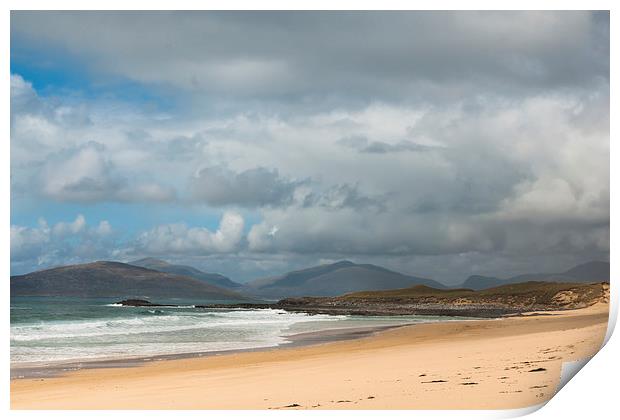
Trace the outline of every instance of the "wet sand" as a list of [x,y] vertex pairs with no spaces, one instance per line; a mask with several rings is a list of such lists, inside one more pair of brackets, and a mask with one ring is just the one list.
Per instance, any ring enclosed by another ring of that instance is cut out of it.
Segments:
[[[16,409],[487,409],[520,408],[539,404],[549,399],[556,391],[563,362],[579,360],[592,355],[600,348],[605,335],[608,316],[608,304],[598,304],[586,309],[495,320],[468,321],[413,325],[390,329],[357,339],[276,349],[150,362],[134,367],[79,370],[56,378],[21,379],[11,380],[11,408]],[[313,340],[305,337],[307,345]]]
[[41,364],[37,363],[24,363],[12,365],[10,371],[10,379],[26,379],[49,378],[63,376],[70,372],[86,369],[122,368],[131,367],[137,367],[153,361],[175,360],[189,358],[217,356],[238,353],[262,351],[275,348],[287,348],[327,343],[361,338],[371,336],[379,332],[394,328],[398,328],[408,324],[396,324],[394,325],[328,329],[317,331],[284,335],[288,342],[270,347],[262,347],[243,349],[225,350],[167,354],[116,359],[93,359],[56,363]]

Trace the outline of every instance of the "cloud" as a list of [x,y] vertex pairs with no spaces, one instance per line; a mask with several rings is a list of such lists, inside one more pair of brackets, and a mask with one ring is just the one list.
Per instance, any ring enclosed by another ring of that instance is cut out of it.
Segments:
[[[43,62],[56,72],[75,71],[87,82],[61,84],[38,91],[18,74],[11,77],[11,177],[12,213],[37,218],[32,209],[58,208],[93,219],[104,213],[113,225],[133,226],[124,241],[107,239],[108,255],[120,256],[154,253],[228,270],[245,278],[341,257],[384,264],[407,272],[455,279],[469,269],[493,275],[563,268],[590,259],[609,257],[609,12],[601,12],[213,12],[12,12],[12,55],[25,67]],[[63,240],[57,249],[52,227],[15,227],[16,253],[48,261],[71,261],[87,252]],[[110,224],[90,228],[78,219],[56,226],[67,237],[103,236]],[[213,230],[210,215],[243,208],[243,218],[225,217],[228,222]],[[123,95],[127,86],[141,93]]]
[[[459,254],[483,254],[493,258],[516,256],[555,255],[561,258],[580,255],[603,256],[608,252],[609,198],[608,133],[602,128],[608,126],[607,95],[559,95],[533,97],[520,101],[496,101],[482,108],[459,105],[427,111],[412,124],[402,123],[402,131],[432,141],[439,146],[422,153],[407,154],[405,159],[398,153],[362,154],[354,158],[340,153],[338,162],[330,161],[341,177],[355,172],[360,186],[388,194],[382,201],[383,207],[379,213],[363,206],[326,206],[326,202],[344,203],[348,188],[330,192],[342,199],[327,199],[330,193],[316,200],[307,200],[306,206],[262,211],[262,222],[252,227],[248,236],[249,248],[257,252],[292,252],[308,255],[362,255],[366,258],[379,255],[444,256],[448,260]],[[347,138],[348,145],[365,147],[368,143],[366,138]],[[590,113],[599,110],[596,124]],[[355,160],[356,165],[346,165],[347,159]]]
[[[158,167],[166,167],[167,181],[180,186],[189,179],[188,202],[172,200],[185,206],[203,203],[212,208],[243,207],[252,212],[248,234],[219,234],[230,239],[217,244],[213,231],[180,223],[156,226],[139,235],[133,254],[187,257],[202,255],[226,255],[229,270],[235,255],[242,259],[259,260],[267,255],[289,255],[291,264],[336,257],[399,261],[399,266],[408,267],[400,258],[431,258],[441,254],[448,260],[462,254],[482,255],[507,261],[509,255],[540,260],[536,255],[553,255],[561,261],[577,260],[587,254],[594,258],[605,258],[609,248],[608,112],[606,92],[595,94],[562,94],[535,96],[520,101],[497,99],[418,109],[375,104],[360,110],[319,113],[288,120],[273,117],[237,118],[196,122],[181,138],[178,127],[165,127],[165,136],[145,126],[143,136],[123,139],[123,155],[93,141],[49,156],[43,168],[64,168],[41,178],[49,198],[97,203],[100,196],[119,201],[146,200],[146,192],[135,192],[143,182],[123,182],[129,171],[119,169],[120,162],[158,162]],[[418,139],[430,148],[422,152],[350,153],[348,148],[408,137]],[[98,180],[99,188],[85,188],[92,198],[73,186],[89,178]],[[247,141],[247,133],[261,132],[262,142]],[[140,169],[143,180],[151,169],[148,164]],[[138,144],[142,159],[131,157]],[[342,138],[355,139],[355,135],[362,139],[343,144]],[[187,141],[191,152],[177,143]],[[116,249],[128,249],[124,244],[115,244]],[[229,167],[252,168],[236,171]],[[254,167],[257,160],[266,166]]]
[[215,253],[226,253],[235,252],[243,237],[244,221],[241,215],[233,212],[225,212],[221,219],[218,229],[214,232],[202,227],[189,227],[184,224],[176,224],[160,225],[138,235],[135,246],[130,252],[135,254],[154,255],[207,255]]
[[50,226],[45,219],[40,218],[36,227],[11,225],[11,263],[12,271],[30,270],[69,263],[76,263],[112,257],[114,248],[118,239],[109,222],[103,219],[95,226],[89,226],[84,216],[80,214],[72,221],[68,222],[62,221]]
[[349,147],[362,153],[374,153],[378,154],[406,152],[423,152],[432,150],[432,146],[417,143],[407,140],[402,140],[395,143],[389,143],[382,141],[377,141],[369,142],[368,139],[362,136],[353,136],[341,139],[339,143],[345,146]]
[[66,150],[47,161],[41,173],[42,193],[49,197],[62,201],[76,201],[80,202],[97,201],[104,197],[114,195],[122,185],[122,181],[112,175],[112,165],[104,156],[104,146],[93,142],[72,150]]
[[194,200],[203,201],[212,206],[221,206],[234,205],[244,207],[278,206],[290,203],[295,189],[300,183],[286,179],[280,176],[277,169],[270,170],[260,167],[246,170],[238,173],[228,169],[219,167],[207,167],[201,169],[191,181],[191,189]]
[[[52,229],[52,233],[57,236],[64,237],[64,236],[73,234],[74,235],[84,231],[86,224],[86,220],[83,215],[79,214],[73,222],[60,222],[54,225]],[[105,221],[101,223],[108,223]],[[101,233],[98,230],[97,233]]]
[[11,257],[11,262],[19,262],[28,259],[40,258],[45,244],[49,242],[50,230],[44,220],[40,220],[38,228],[30,228],[22,226],[11,225],[10,233]]
[[317,206],[323,208],[333,210],[338,210],[346,208],[361,209],[370,209],[374,211],[382,211],[386,209],[386,201],[390,199],[389,195],[384,194],[383,196],[371,197],[361,192],[358,185],[342,184],[332,186],[324,190],[314,191],[312,190],[303,196],[299,203],[306,208]]
[[363,148],[361,151],[365,153],[390,153],[408,151],[414,151],[419,152],[429,150],[429,146],[421,145],[413,142],[407,141],[402,141],[395,144],[391,144],[383,142],[374,142]]
[[11,264],[12,272],[21,273],[56,265],[73,264],[103,259],[122,260],[134,259],[138,256],[164,256],[168,258],[233,254],[242,249],[244,242],[244,221],[242,216],[234,212],[224,212],[216,231],[201,227],[189,227],[182,223],[156,226],[150,229],[133,234],[123,235],[113,229],[106,219],[93,226],[88,224],[85,217],[79,213],[73,221],[61,221],[50,226],[45,219],[40,218],[36,227],[11,225]]
[[257,252],[292,252],[302,254],[339,255],[343,254],[356,255],[419,255],[450,254],[469,251],[491,251],[495,246],[494,237],[483,229],[478,231],[471,222],[464,220],[456,220],[445,217],[430,217],[415,215],[395,214],[391,212],[379,213],[348,208],[335,211],[323,208],[298,208],[293,211],[288,211],[276,209],[264,212],[264,221],[253,226],[248,234],[249,250]]
[[27,109],[32,113],[38,113],[42,112],[42,104],[39,100],[37,95],[31,83],[27,82],[19,75],[15,74],[11,74],[10,79],[10,100],[12,111],[11,116],[13,120],[14,116],[19,115],[19,111]]
[[66,103],[53,99],[40,97],[29,82],[18,75],[11,75],[11,129],[12,195],[37,193],[43,197],[62,202],[91,203],[100,202],[165,202],[173,200],[176,195],[175,189],[151,174],[141,171],[144,166],[135,164],[143,155],[139,156],[130,148],[125,148],[125,128],[122,119],[115,118],[110,131],[108,123],[95,118],[97,112],[84,103],[76,104],[68,99]]
[[590,85],[597,78],[609,79],[609,13],[574,11],[485,11],[309,12],[55,12],[18,11],[11,14],[11,40],[27,44],[57,46],[90,63],[91,69],[147,84],[172,86],[187,92],[216,94],[221,96],[302,99],[312,95],[339,97],[346,101],[361,97],[367,99],[379,95],[397,100],[409,100],[423,97],[437,100],[454,99],[483,91],[512,92]]
[[90,142],[73,149],[65,149],[57,154],[51,155],[45,163],[40,173],[41,192],[46,196],[58,201],[85,202],[110,201],[132,202],[133,201],[153,202],[171,201],[176,193],[170,188],[151,182],[131,182],[117,172],[115,166],[106,156],[106,148],[100,143]]

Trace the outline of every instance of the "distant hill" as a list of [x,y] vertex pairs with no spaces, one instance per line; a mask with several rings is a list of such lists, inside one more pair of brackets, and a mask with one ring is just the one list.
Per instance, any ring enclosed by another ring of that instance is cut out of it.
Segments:
[[132,265],[146,268],[157,271],[180,275],[191,277],[208,283],[216,286],[233,289],[243,286],[242,285],[233,281],[229,278],[220,274],[204,272],[191,266],[172,264],[160,259],[150,258],[144,258],[139,260],[128,262]]
[[438,289],[422,285],[401,289],[357,292],[335,297],[299,297],[283,299],[270,307],[281,309],[317,314],[346,315],[438,315],[484,317],[494,317],[525,312],[584,308],[598,303],[609,304],[609,283],[599,282],[590,284],[549,282],[525,282],[476,291],[469,289]]
[[498,286],[533,281],[556,282],[579,283],[610,282],[610,262],[594,261],[579,265],[561,273],[550,273],[526,274],[504,279],[493,277],[477,276],[479,275],[471,276],[459,287],[476,290],[480,290]]
[[[431,279],[406,275],[371,264],[357,264],[350,261],[341,261],[290,272],[283,275],[255,280],[245,285],[237,283],[222,275],[204,272],[189,266],[170,264],[162,260],[147,258],[129,264],[105,261],[60,267],[11,277],[11,296],[69,296],[138,298],[142,297],[244,300],[249,300],[245,296],[275,299],[290,297],[316,296],[331,297],[363,291],[375,291],[410,288],[416,286],[425,286],[440,290],[448,287]],[[579,265],[561,273],[527,274],[505,279],[483,276],[471,276],[459,287],[463,289],[484,290],[524,282],[581,283],[610,282],[609,262],[595,261]]]
[[437,288],[446,288],[442,284],[430,279],[409,276],[371,264],[358,264],[348,261],[342,261],[331,264],[327,264],[290,272],[281,276],[261,279],[248,283],[243,290],[247,293],[258,296],[274,298],[283,297],[316,296],[334,296],[362,290],[381,290],[407,287],[415,285],[424,285]]
[[563,274],[576,280],[582,282],[602,281],[609,282],[610,280],[610,263],[601,261],[594,261],[579,265],[563,273]]
[[477,275],[472,275],[465,280],[460,287],[468,289],[479,290],[494,287],[500,284],[503,284],[504,280],[494,277],[485,276]]
[[11,277],[11,296],[64,296],[87,297],[134,297],[185,298],[223,300],[247,300],[237,293],[190,277],[156,271],[119,262],[100,261],[92,263],[59,267]]

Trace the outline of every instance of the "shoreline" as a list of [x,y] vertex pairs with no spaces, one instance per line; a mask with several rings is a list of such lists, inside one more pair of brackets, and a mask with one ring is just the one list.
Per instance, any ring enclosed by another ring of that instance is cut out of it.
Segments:
[[608,304],[599,304],[583,309],[500,319],[420,324],[388,329],[362,338],[286,348],[274,348],[216,356],[157,361],[130,368],[85,369],[54,378],[11,380],[11,408],[16,409],[367,409],[498,409],[521,408],[547,402],[556,392],[563,363],[590,357],[600,349],[606,332],[608,317]]
[[217,350],[197,352],[162,354],[147,356],[141,356],[113,359],[89,359],[55,363],[32,363],[28,365],[16,366],[10,365],[10,380],[53,378],[60,377],[75,372],[88,369],[136,368],[152,362],[156,362],[209,357],[270,350],[291,348],[324,344],[335,342],[358,339],[372,336],[383,331],[406,326],[417,325],[417,322],[391,325],[359,327],[335,328],[328,328],[316,331],[291,334],[281,336],[289,342],[269,346],[223,350]]

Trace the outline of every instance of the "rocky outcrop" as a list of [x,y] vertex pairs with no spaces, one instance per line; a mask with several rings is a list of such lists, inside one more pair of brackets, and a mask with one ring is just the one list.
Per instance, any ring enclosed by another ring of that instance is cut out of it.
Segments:
[[416,286],[411,288],[391,290],[353,293],[337,297],[297,297],[287,298],[271,304],[244,304],[195,306],[209,308],[268,308],[313,314],[382,316],[403,315],[423,315],[481,317],[496,317],[536,311],[551,311],[584,308],[597,303],[605,303],[609,301],[609,283],[582,284],[565,283],[527,282],[478,291],[467,289],[436,289],[424,286]]
[[116,301],[116,305],[136,307],[175,307],[178,305],[173,305],[153,303],[149,301],[141,299],[128,299],[117,302]]
[[438,315],[492,317],[523,312],[561,310],[585,308],[596,303],[609,301],[609,283],[583,284],[563,283],[527,282],[478,291],[463,289],[442,290],[421,286],[389,291],[355,293],[334,298],[326,298],[312,297],[283,299],[277,303],[280,308],[288,310],[297,310],[311,313],[334,314],[383,315]]

